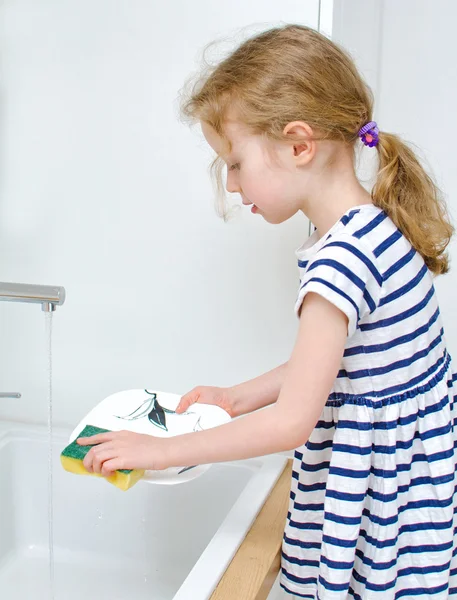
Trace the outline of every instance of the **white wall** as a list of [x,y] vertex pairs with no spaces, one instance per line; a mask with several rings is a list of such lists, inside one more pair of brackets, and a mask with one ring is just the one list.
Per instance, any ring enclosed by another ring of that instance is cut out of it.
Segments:
[[[455,117],[457,102],[457,81],[455,75],[455,65],[457,57],[457,44],[455,40],[455,24],[457,20],[457,4],[452,0],[440,0],[432,2],[428,0],[367,0],[335,0],[333,37],[351,51],[358,65],[375,92],[375,118],[381,130],[396,133],[415,146],[427,169],[431,169],[440,187],[444,192],[455,226],[457,222],[457,171],[455,167],[455,141],[457,137],[457,121]],[[455,292],[457,281],[457,247],[455,241],[450,246],[451,272],[435,279],[450,353],[457,359],[457,305],[455,301]]]
[[[195,69],[204,44],[253,23],[265,28],[281,20],[317,26],[317,1],[219,3],[216,11],[211,0],[167,4],[145,1],[6,0],[0,7],[0,280],[65,285],[68,302],[54,314],[54,399],[56,424],[71,426],[100,399],[117,390],[148,386],[181,393],[200,383],[228,385],[253,376],[287,359],[297,329],[292,310],[298,280],[293,252],[306,235],[307,225],[299,218],[275,228],[244,212],[226,225],[212,211],[212,189],[206,170],[210,156],[197,129],[190,131],[177,120],[176,97],[187,75]],[[421,147],[447,195],[452,213],[457,216],[457,173],[451,166],[457,124],[453,116],[457,93],[454,71],[453,27],[457,14],[454,1],[401,0],[335,0],[334,37],[350,49],[376,95],[375,117],[383,130],[398,132]],[[22,391],[22,400],[1,400],[0,416],[35,422],[46,421],[46,369],[44,319],[39,306],[4,304],[0,304],[0,391]],[[436,280],[450,349],[456,355],[457,323],[452,293],[456,276],[455,271]],[[370,155],[365,151],[362,166],[370,163]]]
[[[198,130],[189,130],[177,120],[177,94],[187,76],[197,68],[203,46],[216,38],[237,34],[236,39],[283,21],[317,26],[318,0],[254,0],[225,3],[209,0],[165,2],[146,0],[5,0],[0,7],[0,281],[64,285],[68,301],[54,314],[54,423],[72,426],[99,401],[118,390],[149,387],[182,394],[197,384],[229,385],[248,379],[287,360],[294,341],[297,323],[292,311],[299,279],[293,250],[307,237],[308,223],[298,217],[279,227],[269,226],[260,217],[243,212],[229,225],[218,219],[212,207],[213,194],[207,168],[211,157]],[[22,400],[1,400],[0,417],[33,422],[47,422],[44,317],[38,306],[0,303],[0,391],[22,391]],[[253,23],[257,25],[240,34],[239,29]]]

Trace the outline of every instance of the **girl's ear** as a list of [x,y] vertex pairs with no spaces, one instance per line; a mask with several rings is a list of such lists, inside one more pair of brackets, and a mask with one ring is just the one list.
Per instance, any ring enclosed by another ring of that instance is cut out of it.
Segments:
[[287,124],[283,131],[284,135],[302,138],[303,139],[293,144],[293,156],[295,160],[295,164],[298,166],[303,166],[309,163],[312,159],[316,151],[316,144],[313,138],[313,130],[308,124],[302,121],[295,121]]

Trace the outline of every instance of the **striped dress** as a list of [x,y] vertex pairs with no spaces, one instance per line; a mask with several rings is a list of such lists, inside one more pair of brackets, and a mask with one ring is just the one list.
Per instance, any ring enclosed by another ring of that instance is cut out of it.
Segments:
[[307,291],[318,293],[341,309],[348,316],[348,335],[340,370],[319,420],[307,443],[295,452],[289,508],[283,543],[281,587],[294,596],[318,600],[424,598],[443,599],[457,593],[457,544],[454,540],[457,525],[456,468],[456,410],[454,406],[453,377],[432,277],[423,260],[384,212],[372,204],[352,208],[319,240],[316,232],[297,252],[301,281],[296,307],[297,313]]

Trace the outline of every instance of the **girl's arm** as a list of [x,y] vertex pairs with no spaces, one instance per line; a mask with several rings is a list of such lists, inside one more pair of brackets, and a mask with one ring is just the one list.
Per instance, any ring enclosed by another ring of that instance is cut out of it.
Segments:
[[320,416],[340,367],[348,331],[348,319],[339,309],[319,295],[309,292],[304,299],[297,338],[291,357],[287,364],[284,380],[276,403],[266,409],[249,414],[224,425],[211,429],[164,439],[127,432],[113,432],[82,439],[81,444],[97,444],[86,456],[84,462],[85,468],[107,475],[118,469],[164,469],[174,466],[183,466],[245,459],[295,449],[307,441]]
[[290,359],[286,365],[283,384],[276,403],[265,410],[250,414],[225,425],[201,432],[166,439],[165,466],[191,465],[243,459],[295,449],[307,441],[320,416],[340,367],[346,341],[348,321],[346,316],[332,304],[320,296],[311,292],[305,297],[301,313],[298,336]]
[[196,402],[220,406],[233,418],[252,412],[276,402],[284,379],[286,363],[266,373],[246,382],[230,387],[197,386],[182,397],[176,409],[177,414],[181,414]]
[[276,402],[278,398],[285,377],[287,362],[275,368],[270,371],[255,378],[234,386],[228,389],[228,395],[232,398],[233,408],[233,416],[238,416],[246,414],[267,406]]

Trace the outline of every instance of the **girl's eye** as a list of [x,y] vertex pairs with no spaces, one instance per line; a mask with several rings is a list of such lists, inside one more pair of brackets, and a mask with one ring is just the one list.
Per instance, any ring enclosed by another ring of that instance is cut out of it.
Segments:
[[230,171],[237,170],[240,168],[240,163],[236,163],[232,165],[229,168]]

